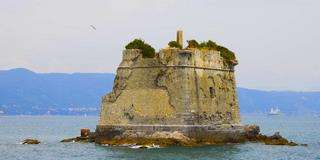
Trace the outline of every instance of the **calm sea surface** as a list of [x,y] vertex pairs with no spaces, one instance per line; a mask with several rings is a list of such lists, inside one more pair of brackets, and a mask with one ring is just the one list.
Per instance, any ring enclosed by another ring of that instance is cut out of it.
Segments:
[[[62,116],[0,116],[0,160],[7,160],[15,159],[28,160],[86,160],[92,160],[137,159],[235,159],[247,160],[260,159],[280,159],[278,160],[297,159],[301,160],[308,159],[320,159],[320,118],[313,116],[286,116],[242,115],[243,124],[258,124],[261,128],[263,133],[267,134],[271,134],[276,131],[280,131],[281,134],[290,139],[302,143],[307,143],[308,147],[269,146],[257,143],[251,143],[204,147],[189,148],[187,147],[175,147],[155,149],[132,149],[124,147],[109,147],[92,144],[66,143],[60,143],[59,141],[64,138],[78,136],[80,128],[88,127],[94,130],[98,117]],[[43,142],[38,145],[22,145],[18,143],[27,137],[35,137]]]

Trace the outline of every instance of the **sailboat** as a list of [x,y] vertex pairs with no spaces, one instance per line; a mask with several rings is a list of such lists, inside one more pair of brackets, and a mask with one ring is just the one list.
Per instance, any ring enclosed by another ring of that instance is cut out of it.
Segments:
[[280,115],[280,109],[278,108],[273,108],[273,106],[270,110],[269,115]]

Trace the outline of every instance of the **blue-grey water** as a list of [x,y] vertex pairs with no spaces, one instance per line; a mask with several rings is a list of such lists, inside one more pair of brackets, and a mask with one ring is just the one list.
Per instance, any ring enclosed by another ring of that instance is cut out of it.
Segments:
[[[175,147],[155,149],[132,149],[124,147],[111,147],[80,143],[59,143],[60,140],[67,137],[73,137],[79,135],[80,128],[88,127],[94,129],[99,117],[63,116],[0,116],[0,160],[7,160],[15,159],[24,160],[97,160],[136,159],[225,159],[248,160],[263,159],[278,160],[296,159],[300,160],[309,159],[320,159],[320,118],[315,116],[286,116],[244,115],[242,118],[242,123],[247,124],[258,124],[261,128],[262,132],[266,134],[271,134],[276,131],[280,131],[283,136],[300,143],[307,143],[308,147],[298,146],[293,147],[287,146],[277,146],[265,145],[257,143],[233,144],[217,146],[197,147],[193,148],[187,147]],[[38,145],[21,145],[20,141],[29,137],[37,138],[43,142]]]

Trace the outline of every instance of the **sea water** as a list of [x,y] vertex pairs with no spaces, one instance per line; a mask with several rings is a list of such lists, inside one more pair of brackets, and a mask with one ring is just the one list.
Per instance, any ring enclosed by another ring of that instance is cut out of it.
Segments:
[[[0,116],[0,160],[83,160],[105,160],[128,159],[141,159],[145,160],[152,159],[203,159],[254,160],[258,159],[275,160],[299,159],[297,160],[312,159],[320,159],[320,118],[312,115],[304,116],[288,116],[282,115],[278,116],[256,115],[242,115],[242,124],[256,124],[260,126],[262,133],[270,135],[278,131],[285,137],[296,142],[309,144],[306,146],[280,146],[266,145],[258,143],[230,144],[214,146],[198,147],[176,147],[145,149],[133,149],[125,147],[117,147],[103,146],[87,143],[60,143],[59,141],[65,138],[78,136],[81,128],[87,127],[94,130],[97,123],[98,117],[68,116]],[[19,143],[26,138],[34,138],[39,139],[42,143],[38,145],[23,145]]]

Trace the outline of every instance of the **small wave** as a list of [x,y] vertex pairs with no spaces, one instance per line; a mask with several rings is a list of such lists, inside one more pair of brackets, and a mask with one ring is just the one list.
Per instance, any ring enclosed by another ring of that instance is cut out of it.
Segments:
[[151,144],[153,145],[135,145],[129,146],[129,148],[136,149],[147,149],[156,148],[160,148],[160,146],[158,145]]

